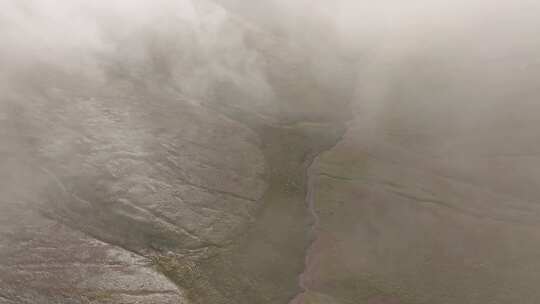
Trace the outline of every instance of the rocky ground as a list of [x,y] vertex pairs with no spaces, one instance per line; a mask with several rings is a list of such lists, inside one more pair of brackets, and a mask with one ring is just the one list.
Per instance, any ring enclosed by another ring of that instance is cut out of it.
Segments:
[[[337,118],[343,113],[328,111],[327,99],[337,97],[342,105],[348,102],[339,86],[322,88],[319,80],[313,78],[308,57],[302,54],[302,47],[268,34],[209,2],[201,10],[206,13],[199,21],[211,28],[204,32],[186,28],[188,34],[205,38],[189,56],[202,56],[200,66],[192,66],[192,59],[168,58],[160,46],[171,42],[157,26],[154,44],[141,46],[129,36],[111,53],[103,53],[98,66],[49,63],[33,63],[4,73],[7,83],[2,92],[2,187],[0,255],[0,302],[10,303],[285,303],[298,291],[298,275],[302,272],[305,252],[310,241],[309,226],[312,220],[305,206],[306,170],[317,154],[333,145],[344,129]],[[210,58],[203,51],[216,49],[242,49],[248,58],[237,59],[237,53],[226,53]],[[223,31],[233,37],[231,41],[211,41],[215,30]],[[139,58],[125,47],[131,43],[146,50]],[[218,15],[219,27],[213,27],[211,15]],[[247,70],[236,68],[237,64],[245,65]],[[186,45],[178,45],[179,53]]]
[[[540,278],[537,191],[540,176],[534,164],[540,150],[536,144],[538,65],[531,64],[535,46],[527,44],[508,49],[468,28],[444,29],[462,48],[443,41],[416,41],[424,47],[411,50],[396,42],[378,45],[378,50],[353,54],[339,48],[335,34],[306,21],[301,28],[276,27],[265,13],[250,14],[255,8],[238,7],[237,1],[193,2],[185,0],[182,8],[199,14],[161,15],[158,22],[113,30],[103,35],[106,47],[61,48],[36,40],[35,50],[16,37],[28,35],[26,26],[0,30],[4,46],[0,63],[7,67],[0,77],[0,304],[68,303],[309,304],[537,303],[540,296],[535,284]],[[532,35],[517,25],[504,35]],[[105,25],[119,20],[99,15]],[[483,59],[486,52],[495,59]]]

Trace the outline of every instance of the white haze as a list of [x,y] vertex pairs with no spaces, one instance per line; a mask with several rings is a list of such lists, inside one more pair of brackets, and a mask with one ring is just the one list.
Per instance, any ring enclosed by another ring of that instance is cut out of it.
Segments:
[[[84,75],[97,82],[106,82],[111,69],[118,66],[118,72],[143,81],[169,82],[184,94],[195,99],[206,100],[213,83],[226,79],[245,91],[245,107],[266,107],[276,99],[275,92],[265,77],[266,59],[246,44],[244,32],[247,28],[258,37],[276,37],[290,42],[291,48],[310,58],[312,74],[327,86],[340,85],[339,75],[346,69],[358,76],[353,106],[359,117],[372,125],[387,127],[389,120],[404,130],[428,129],[436,133],[437,142],[488,140],[491,130],[514,124],[526,129],[536,121],[540,82],[540,18],[540,3],[536,1],[439,0],[377,1],[267,0],[263,1],[219,0],[215,2],[180,0],[102,0],[98,1],[66,0],[0,0],[0,110],[4,107],[6,97],[18,90],[24,91],[31,79],[45,70],[58,70],[69,75]],[[352,63],[344,66],[339,64],[340,59]]]

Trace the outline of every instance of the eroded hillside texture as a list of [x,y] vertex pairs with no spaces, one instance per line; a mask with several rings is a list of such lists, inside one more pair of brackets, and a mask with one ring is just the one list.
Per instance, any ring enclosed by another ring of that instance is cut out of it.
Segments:
[[0,0],[0,304],[535,304],[540,302],[540,86],[540,2],[525,0],[501,3],[483,0],[339,1],[307,0],[115,0],[111,1],[59,0]]

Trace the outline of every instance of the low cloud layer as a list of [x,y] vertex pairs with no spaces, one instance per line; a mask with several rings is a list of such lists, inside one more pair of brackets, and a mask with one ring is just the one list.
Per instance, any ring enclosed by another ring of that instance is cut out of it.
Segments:
[[[183,0],[133,1],[63,1],[43,0],[27,1],[1,0],[0,5],[0,59],[3,96],[15,88],[24,90],[32,83],[46,81],[45,75],[52,70],[69,75],[85,75],[94,81],[106,83],[114,76],[144,82],[167,83],[186,96],[201,100],[212,99],[216,86],[231,85],[240,91],[238,99],[246,100],[243,106],[270,107],[278,98],[274,84],[269,80],[268,69],[276,64],[268,61],[272,54],[286,49],[285,54],[276,54],[276,58],[305,58],[297,62],[281,62],[282,65],[300,65],[314,78],[318,86],[341,88],[347,75],[356,75],[356,97],[353,103],[366,120],[381,124],[397,113],[415,128],[425,128],[446,119],[451,126],[441,127],[466,130],[482,122],[495,125],[505,111],[529,112],[535,110],[532,100],[538,97],[536,90],[540,64],[537,54],[540,47],[538,14],[540,6],[536,1],[523,0],[499,3],[483,0],[466,1],[418,0],[406,2],[389,0],[376,2],[342,0],[335,2],[299,0],[292,1],[270,0],[259,2],[224,0],[213,2]],[[279,111],[290,111],[286,106]]]

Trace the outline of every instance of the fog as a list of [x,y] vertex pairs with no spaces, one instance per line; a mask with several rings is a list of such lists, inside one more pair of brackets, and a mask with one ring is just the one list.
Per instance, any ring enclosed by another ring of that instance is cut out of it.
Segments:
[[[153,74],[170,74],[166,77],[177,77],[176,83],[191,82],[185,90],[197,90],[198,96],[203,95],[211,78],[234,65],[243,65],[253,85],[266,86],[260,70],[264,68],[259,57],[243,41],[246,29],[256,28],[271,35],[286,36],[290,42],[305,46],[302,52],[320,62],[322,75],[331,70],[334,56],[352,58],[359,66],[348,65],[361,75],[358,81],[359,86],[374,82],[384,93],[392,89],[388,83],[395,75],[395,68],[406,73],[413,61],[428,57],[433,71],[440,78],[452,78],[459,72],[471,77],[481,69],[495,69],[481,82],[495,81],[516,73],[508,87],[523,85],[515,78],[523,77],[530,80],[527,73],[535,74],[538,61],[535,54],[539,44],[537,37],[538,22],[535,17],[539,9],[538,2],[524,0],[499,3],[481,0],[470,1],[416,0],[405,3],[398,1],[380,1],[376,3],[342,0],[329,3],[325,1],[263,1],[255,3],[235,0],[216,1],[227,10],[210,9],[214,4],[192,1],[64,1],[43,0],[27,1],[5,1],[1,3],[1,51],[2,77],[7,78],[40,64],[77,73],[101,73],[113,64],[124,63],[134,74],[136,69],[154,69]],[[228,14],[236,15],[234,22],[246,23],[244,30],[232,25]],[[489,101],[470,100],[466,103],[484,103]],[[259,88],[267,91],[266,95],[272,94],[269,88]],[[483,89],[479,94],[491,94]],[[189,73],[202,74],[185,76]]]
[[[7,124],[31,125],[38,118],[47,121],[47,115],[35,107],[36,99],[43,108],[54,107],[56,102],[50,90],[69,91],[71,95],[94,96],[105,86],[120,86],[124,83],[152,92],[159,91],[196,102],[236,108],[265,119],[280,121],[289,116],[296,120],[312,115],[311,120],[333,115],[344,121],[361,121],[366,128],[396,131],[403,134],[428,134],[413,144],[434,153],[467,155],[512,154],[533,154],[537,148],[529,143],[536,130],[540,77],[539,2],[523,0],[495,3],[485,0],[463,1],[426,0],[373,2],[344,0],[330,2],[319,0],[270,0],[255,2],[232,0],[207,1],[173,0],[146,1],[120,0],[109,1],[1,0],[0,5],[0,105],[2,121]],[[2,147],[10,151],[10,144],[19,145],[22,140],[11,137]],[[20,135],[45,138],[46,129],[36,127],[35,134]],[[309,79],[308,89],[303,87],[302,77]],[[509,138],[501,142],[500,133]]]
[[[0,0],[0,157],[0,180],[9,181],[0,187],[0,267],[5,248],[25,243],[2,237],[3,230],[26,231],[28,222],[54,220],[96,239],[152,260],[161,255],[185,257],[202,248],[222,253],[227,263],[197,266],[206,271],[193,289],[207,297],[198,302],[214,298],[202,291],[210,286],[242,304],[240,292],[231,297],[228,290],[250,285],[256,299],[270,299],[266,293],[283,292],[275,298],[289,298],[299,288],[282,277],[295,281],[304,259],[311,229],[303,213],[261,208],[269,200],[280,209],[280,200],[303,203],[306,188],[310,165],[323,167],[316,155],[328,156],[331,167],[373,148],[376,161],[368,157],[346,166],[340,182],[345,183],[347,172],[355,172],[355,166],[383,175],[388,171],[400,184],[400,171],[410,167],[471,186],[476,196],[464,198],[455,205],[487,200],[484,191],[492,191],[519,201],[535,211],[540,177],[535,161],[540,152],[538,134],[540,102],[540,2],[536,0],[498,1],[468,0],[334,0]],[[447,181],[434,185],[412,173],[410,183],[446,195],[459,187]],[[272,241],[266,257],[248,232],[237,241],[247,222]],[[293,261],[270,270],[259,268],[247,256],[267,262],[282,254],[281,245]],[[507,239],[499,240],[502,248],[513,252],[514,229],[503,226]],[[170,274],[189,264],[159,270],[180,287],[183,281]],[[289,227],[300,241],[293,247],[281,239]],[[0,275],[0,303],[3,299],[2,280],[20,275],[16,272]],[[217,274],[231,273],[231,283],[214,279],[214,266]],[[365,201],[356,200],[356,187],[345,188],[360,208]],[[230,244],[237,242],[240,249],[227,251]],[[403,212],[413,223],[417,214]],[[127,193],[133,196],[133,203],[121,196]],[[481,215],[493,205],[482,205]],[[259,295],[260,286],[271,286]],[[252,274],[252,281],[238,278]],[[427,241],[426,248],[438,247]]]

